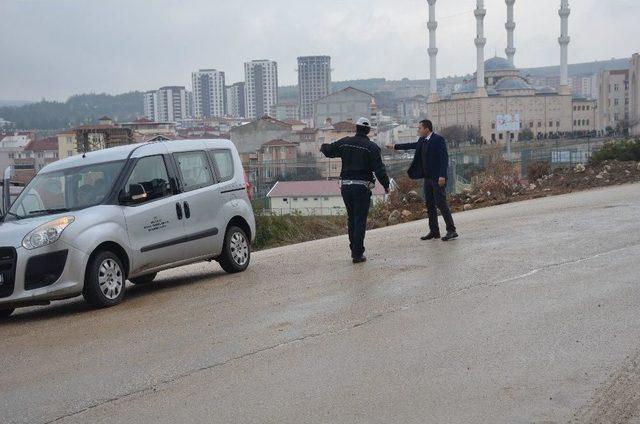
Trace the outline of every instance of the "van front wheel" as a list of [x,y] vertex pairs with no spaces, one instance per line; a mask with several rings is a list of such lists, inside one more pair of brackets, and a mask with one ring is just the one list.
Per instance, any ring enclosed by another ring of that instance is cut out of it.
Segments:
[[102,251],[92,256],[87,267],[85,282],[83,290],[83,296],[88,303],[97,308],[103,308],[113,306],[121,302],[124,296],[126,278],[120,258],[115,254],[109,251]]
[[229,273],[236,273],[244,271],[248,266],[250,261],[251,249],[250,243],[246,234],[241,228],[234,226],[228,228],[225,237],[223,251],[218,260],[223,270]]

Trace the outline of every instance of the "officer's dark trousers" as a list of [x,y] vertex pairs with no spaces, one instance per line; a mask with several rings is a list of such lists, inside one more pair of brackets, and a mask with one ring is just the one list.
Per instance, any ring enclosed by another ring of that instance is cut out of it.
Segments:
[[437,180],[428,179],[424,179],[424,195],[428,213],[429,227],[430,231],[439,235],[439,230],[437,209],[439,209],[443,217],[446,224],[446,228],[447,232],[457,231],[447,202],[446,191],[446,187],[439,187]]
[[364,244],[368,214],[371,200],[371,192],[365,185],[346,185],[341,188],[342,195],[348,214],[348,230],[351,252],[352,250],[352,257],[358,257],[363,255],[365,251]]

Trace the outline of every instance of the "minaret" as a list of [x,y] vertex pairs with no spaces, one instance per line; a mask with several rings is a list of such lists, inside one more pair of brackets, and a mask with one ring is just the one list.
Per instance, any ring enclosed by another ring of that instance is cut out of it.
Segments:
[[484,18],[486,15],[486,10],[484,7],[484,0],[477,0],[477,6],[474,13],[477,21],[477,35],[475,42],[477,49],[477,71],[476,92],[476,96],[487,96],[485,85],[484,52],[484,48],[486,44],[486,38],[484,38]]
[[439,99],[437,85],[437,77],[436,58],[438,51],[436,47],[436,31],[438,24],[435,18],[435,8],[436,0],[428,0],[429,8],[429,20],[427,25],[429,32],[429,47],[428,51],[430,62],[430,94],[427,102],[437,102]]
[[505,25],[507,32],[507,47],[505,51],[507,58],[512,65],[514,65],[514,56],[516,52],[514,45],[514,32],[516,25],[514,21],[514,6],[515,0],[505,0],[507,5],[507,22]]
[[561,35],[558,40],[561,48],[560,80],[560,86],[559,93],[567,95],[571,94],[568,78],[568,46],[570,42],[570,38],[568,34],[568,19],[570,14],[570,10],[568,0],[561,0],[561,6],[559,11],[559,15],[561,19]]

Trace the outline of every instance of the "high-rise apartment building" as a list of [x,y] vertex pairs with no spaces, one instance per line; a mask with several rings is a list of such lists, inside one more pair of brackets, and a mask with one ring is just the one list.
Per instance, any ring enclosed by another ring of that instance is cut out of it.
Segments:
[[245,90],[246,112],[248,118],[257,119],[269,113],[272,105],[278,103],[278,79],[277,64],[275,61],[263,60],[258,60],[245,63]]
[[298,78],[300,111],[300,118],[305,119],[313,117],[314,108],[314,104],[317,100],[330,94],[331,86],[331,60],[330,56],[307,56],[298,58]]
[[184,86],[166,86],[154,91],[149,91],[144,94],[144,115],[148,118],[156,122],[175,122],[192,117],[189,92],[187,92]]
[[237,118],[243,118],[247,116],[246,112],[245,91],[245,82],[238,82],[226,88],[227,102],[227,114],[232,117]]
[[192,86],[193,96],[194,116],[197,118],[202,118],[221,117],[225,115],[226,107],[226,100],[225,77],[224,72],[213,69],[204,69],[192,73]]

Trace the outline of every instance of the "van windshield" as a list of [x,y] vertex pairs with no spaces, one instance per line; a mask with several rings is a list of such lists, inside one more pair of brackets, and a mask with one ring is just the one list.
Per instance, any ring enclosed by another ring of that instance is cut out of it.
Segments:
[[122,169],[124,161],[116,161],[106,163],[96,164],[37,174],[26,187],[8,211],[5,219],[6,221],[82,209],[100,204],[109,193]]

